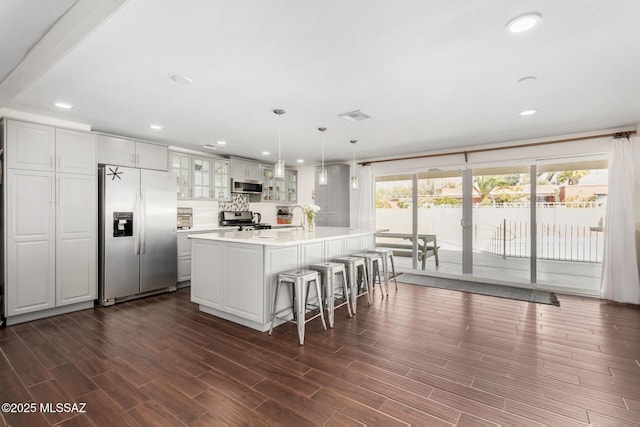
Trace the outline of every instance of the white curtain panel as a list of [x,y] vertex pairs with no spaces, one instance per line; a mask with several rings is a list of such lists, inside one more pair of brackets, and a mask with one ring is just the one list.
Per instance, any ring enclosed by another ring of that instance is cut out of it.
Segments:
[[636,252],[635,229],[634,200],[634,177],[632,147],[630,141],[626,138],[618,138],[613,140],[613,155],[610,162],[606,216],[605,223],[604,260],[601,287],[601,298],[624,303],[640,304],[640,284]]
[[372,171],[370,165],[364,165],[360,171],[360,195],[358,221],[358,228],[365,229],[372,229],[374,222],[372,217],[373,213],[373,199],[372,194],[373,194]]

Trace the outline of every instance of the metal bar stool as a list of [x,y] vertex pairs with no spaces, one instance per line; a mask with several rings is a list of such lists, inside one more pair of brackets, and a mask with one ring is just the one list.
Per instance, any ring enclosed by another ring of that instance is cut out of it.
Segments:
[[[386,294],[388,297],[389,280],[393,279],[395,283],[396,290],[397,292],[397,284],[395,268],[393,254],[393,250],[389,249],[376,249],[368,251],[370,253],[377,253],[381,257],[382,261],[382,267],[383,275],[385,279],[385,286]],[[392,276],[389,276],[389,263],[391,264]]]
[[[320,264],[313,264],[309,266],[309,269],[316,271],[320,274],[323,285],[325,300],[325,304],[328,314],[328,320],[330,329],[334,327],[334,311],[346,304],[349,317],[352,317],[352,314],[350,305],[348,283],[344,264],[328,262],[325,262]],[[336,305],[335,303],[336,275],[341,275],[344,301]]]
[[[369,288],[367,273],[363,258],[348,256],[334,259],[335,262],[345,264],[351,295],[350,301],[352,305],[352,310],[353,314],[356,314],[357,297],[361,296],[366,294],[368,303],[368,306],[372,304],[368,286]],[[362,277],[362,282],[358,281],[359,277]],[[362,276],[358,275],[360,270],[362,272]],[[360,287],[360,283],[364,283],[364,286]]]
[[[278,281],[276,287],[273,310],[269,335],[271,335],[278,315],[284,311],[288,311],[289,307],[283,310],[277,311],[277,305],[280,288],[282,284],[291,284],[293,299],[293,321],[286,318],[281,318],[297,324],[297,328],[300,346],[304,344],[305,324],[317,317],[321,318],[323,329],[327,330],[323,313],[322,300],[322,295],[318,272],[311,270],[292,270],[278,274]],[[312,316],[307,319],[306,314],[308,290],[311,282],[315,282],[316,292],[317,292],[319,313]]]
[[365,262],[365,266],[367,274],[369,287],[369,292],[373,292],[373,285],[375,282],[375,275],[377,271],[379,281],[381,284],[381,271],[379,267],[380,260],[380,256],[376,253],[363,252],[361,253],[355,253],[350,256],[354,257],[363,258]]

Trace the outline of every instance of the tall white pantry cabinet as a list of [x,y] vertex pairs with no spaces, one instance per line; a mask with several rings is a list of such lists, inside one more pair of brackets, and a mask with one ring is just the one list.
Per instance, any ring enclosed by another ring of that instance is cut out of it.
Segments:
[[90,307],[97,296],[97,182],[95,134],[12,120],[3,120],[3,165],[5,169],[3,187],[3,262],[4,314],[9,324],[38,318],[44,309],[50,315]]

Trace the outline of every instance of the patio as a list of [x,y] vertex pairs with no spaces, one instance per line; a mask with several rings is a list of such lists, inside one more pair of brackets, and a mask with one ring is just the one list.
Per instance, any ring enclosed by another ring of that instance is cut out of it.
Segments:
[[[537,267],[537,283],[533,286],[537,289],[543,289],[568,294],[599,297],[600,283],[601,263],[594,263],[563,261],[539,260]],[[475,251],[473,255],[473,275],[464,277],[465,279],[495,283],[508,284],[523,287],[530,287],[530,258],[503,258],[497,255]],[[439,267],[435,266],[435,259],[431,257],[427,259],[425,271],[420,269],[420,262],[416,270],[412,269],[412,259],[408,257],[395,257],[395,263],[398,271],[432,275],[442,277],[460,276],[462,272],[462,254],[461,250],[440,247],[439,253]]]

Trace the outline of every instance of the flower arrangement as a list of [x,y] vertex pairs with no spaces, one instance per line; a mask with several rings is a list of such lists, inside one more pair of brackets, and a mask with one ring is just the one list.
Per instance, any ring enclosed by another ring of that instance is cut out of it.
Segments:
[[307,204],[303,207],[306,216],[307,222],[307,228],[310,232],[315,230],[315,217],[317,213],[320,209],[320,207],[314,204]]

